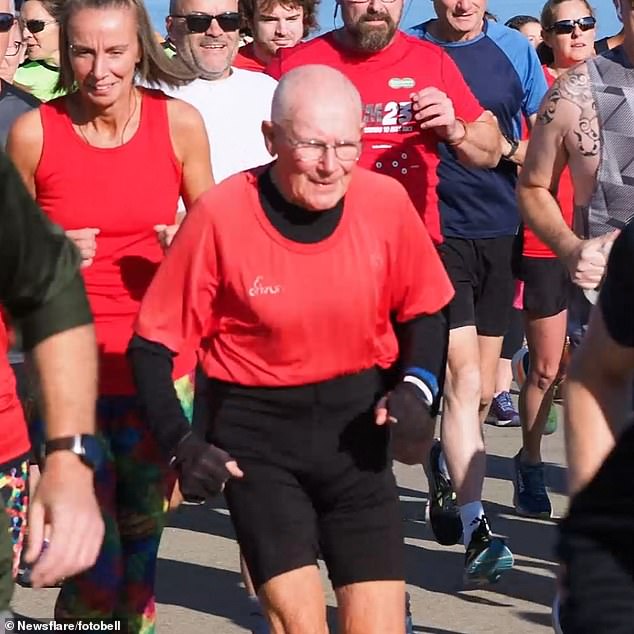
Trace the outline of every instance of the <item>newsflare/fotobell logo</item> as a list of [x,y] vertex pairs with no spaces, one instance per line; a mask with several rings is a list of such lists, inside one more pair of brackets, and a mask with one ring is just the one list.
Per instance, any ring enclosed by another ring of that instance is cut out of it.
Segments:
[[85,619],[63,619],[65,620],[54,619],[34,620],[25,618],[13,617],[5,619],[4,624],[5,631],[9,633],[16,632],[120,632],[124,631],[123,625],[121,620],[115,619],[110,620],[100,619],[89,620]]

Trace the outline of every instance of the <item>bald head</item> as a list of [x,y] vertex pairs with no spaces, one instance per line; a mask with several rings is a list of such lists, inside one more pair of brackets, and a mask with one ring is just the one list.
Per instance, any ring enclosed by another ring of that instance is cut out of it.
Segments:
[[325,65],[305,65],[292,70],[282,77],[273,96],[271,117],[273,122],[280,125],[293,121],[298,117],[307,116],[316,111],[333,117],[342,116],[355,121],[359,127],[362,121],[362,104],[360,95],[351,81],[338,71]]

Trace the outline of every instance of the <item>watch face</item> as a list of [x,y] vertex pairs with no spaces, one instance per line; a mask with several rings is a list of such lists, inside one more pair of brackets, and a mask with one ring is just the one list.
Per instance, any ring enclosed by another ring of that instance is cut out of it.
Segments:
[[100,440],[96,436],[82,435],[82,445],[83,453],[81,457],[83,461],[95,471],[99,469],[104,464],[105,454],[104,448]]

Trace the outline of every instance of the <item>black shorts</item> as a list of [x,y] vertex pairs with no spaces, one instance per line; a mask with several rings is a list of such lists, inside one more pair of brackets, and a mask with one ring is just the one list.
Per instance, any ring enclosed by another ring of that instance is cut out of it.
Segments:
[[490,239],[467,239],[447,237],[439,249],[444,264],[455,289],[455,294],[448,308],[450,329],[471,325],[475,325],[480,336],[504,336],[509,325],[514,291],[514,282],[511,266],[512,253],[515,236],[504,236]]
[[519,264],[518,278],[524,282],[523,299],[523,308],[531,317],[544,318],[557,315],[567,308],[570,291],[570,279],[566,268],[558,258],[540,258],[523,256]]
[[388,428],[374,424],[374,407],[382,392],[382,382],[377,371],[373,370],[316,384],[289,388],[248,388],[210,380],[212,426],[207,438],[234,456],[245,475],[243,479],[232,479],[227,483],[225,494],[237,537],[256,588],[276,576],[317,562],[318,554],[323,555],[334,588],[368,580],[404,580],[404,547],[397,491],[390,458]]
[[631,634],[634,630],[634,490],[631,485],[634,480],[634,426],[625,431],[593,480],[573,498],[568,516],[561,524],[559,555],[564,565],[562,627],[564,633],[585,634]]

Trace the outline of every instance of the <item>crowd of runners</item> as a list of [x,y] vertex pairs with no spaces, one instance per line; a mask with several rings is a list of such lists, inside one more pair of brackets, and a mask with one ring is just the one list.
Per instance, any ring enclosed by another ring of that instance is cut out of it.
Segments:
[[[613,0],[624,30],[599,42],[593,6],[586,0],[547,0],[539,16],[514,16],[504,24],[486,11],[486,0],[434,0],[435,19],[402,31],[403,0],[338,0],[342,27],[315,38],[317,0],[170,0],[165,39],[156,36],[142,0],[0,0],[0,141],[6,152],[0,160],[0,295],[5,317],[0,332],[0,489],[5,510],[0,527],[0,611],[8,616],[12,585],[60,586],[55,617],[122,618],[129,633],[152,633],[156,626],[154,587],[159,543],[170,509],[225,495],[241,552],[243,581],[258,620],[257,634],[322,634],[327,631],[325,601],[316,562],[323,557],[336,593],[340,633],[402,634],[412,632],[405,586],[403,537],[392,460],[422,467],[429,484],[429,520],[436,540],[443,545],[464,544],[464,584],[491,585],[513,566],[512,544],[497,535],[481,499],[487,461],[482,424],[522,427],[513,464],[514,508],[522,516],[552,517],[541,453],[542,436],[557,429],[556,399],[564,402],[571,505],[561,528],[557,555],[562,565],[552,622],[557,632],[626,634],[634,628],[634,496],[634,431],[629,427],[634,350],[634,230],[628,226],[634,207],[634,1]],[[520,388],[517,411],[509,393],[513,376]]]

